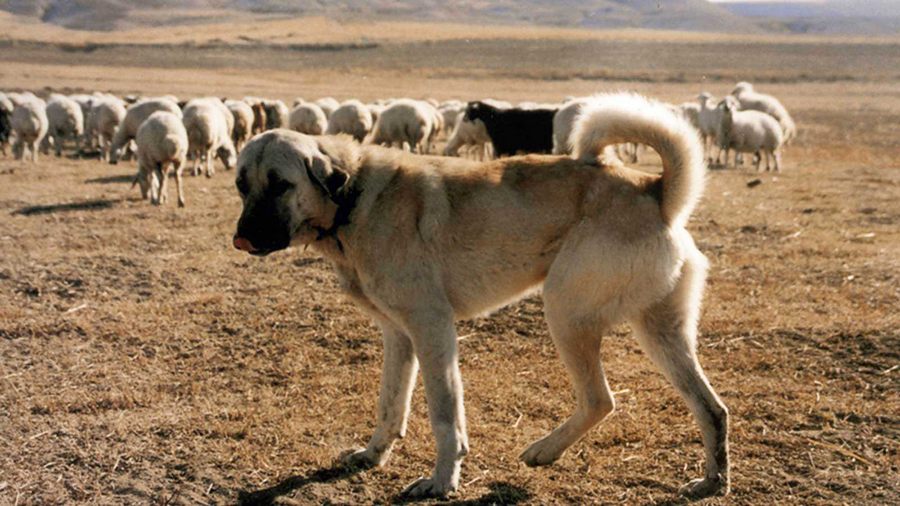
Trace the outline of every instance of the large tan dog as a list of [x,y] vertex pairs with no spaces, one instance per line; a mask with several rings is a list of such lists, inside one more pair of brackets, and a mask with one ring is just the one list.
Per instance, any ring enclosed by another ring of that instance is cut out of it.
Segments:
[[[234,238],[234,247],[260,256],[293,245],[311,245],[333,263],[346,293],[376,320],[384,334],[384,366],[376,429],[367,447],[344,454],[346,463],[365,466],[385,464],[395,440],[404,435],[416,372],[420,366],[438,453],[433,474],[410,485],[405,492],[412,496],[442,496],[458,488],[461,460],[468,450],[455,321],[492,311],[543,285],[546,321],[574,384],[578,407],[567,421],[522,452],[521,459],[529,466],[548,465],[612,411],[615,403],[599,359],[602,333],[621,321],[630,321],[642,347],[684,398],[700,425],[706,454],[705,476],[684,486],[683,493],[696,497],[728,492],[727,410],[709,384],[696,357],[696,328],[707,263],[684,226],[702,191],[705,167],[699,139],[691,127],[660,104],[632,94],[594,96],[580,117],[572,135],[574,156],[523,156],[481,163],[449,158],[419,156],[357,143],[341,137],[311,137],[281,129],[254,137],[239,156],[237,183],[244,205]],[[653,146],[663,160],[662,177],[631,170],[617,162],[597,160],[604,147],[625,141]]]

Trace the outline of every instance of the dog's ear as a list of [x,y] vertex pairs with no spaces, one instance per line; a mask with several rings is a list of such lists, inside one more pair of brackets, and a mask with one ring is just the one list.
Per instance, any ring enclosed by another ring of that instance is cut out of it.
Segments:
[[337,163],[337,161],[324,153],[320,154],[316,153],[306,164],[307,170],[307,175],[313,183],[317,185],[329,199],[333,201],[337,200],[339,194],[349,179],[349,173]]

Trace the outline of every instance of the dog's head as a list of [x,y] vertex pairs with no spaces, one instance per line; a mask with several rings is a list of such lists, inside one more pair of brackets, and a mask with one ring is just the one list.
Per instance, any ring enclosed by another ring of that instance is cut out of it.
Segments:
[[291,131],[279,129],[264,133],[251,140],[242,151],[238,159],[236,178],[236,185],[243,201],[243,208],[233,240],[236,248],[255,255],[265,255],[292,245],[313,243],[332,227],[340,196],[348,182],[357,154],[351,143],[339,138],[313,137]]

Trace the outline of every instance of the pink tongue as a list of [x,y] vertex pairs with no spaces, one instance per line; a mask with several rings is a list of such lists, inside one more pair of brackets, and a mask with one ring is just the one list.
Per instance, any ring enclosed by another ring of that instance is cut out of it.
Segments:
[[252,245],[250,241],[244,238],[240,237],[235,237],[233,241],[234,247],[242,251],[248,252],[252,252],[256,250]]

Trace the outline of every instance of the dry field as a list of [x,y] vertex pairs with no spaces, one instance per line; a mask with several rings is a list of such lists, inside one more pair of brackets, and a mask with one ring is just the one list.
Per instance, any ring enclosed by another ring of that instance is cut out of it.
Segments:
[[[738,78],[758,81],[792,110],[802,133],[786,153],[784,173],[757,175],[748,168],[711,171],[705,199],[689,226],[712,264],[701,324],[700,357],[713,383],[732,413],[733,494],[705,504],[900,504],[900,84],[898,43],[805,39],[751,40],[686,36],[657,40],[643,33],[610,37],[551,32],[531,38],[479,27],[480,38],[395,36],[368,49],[183,44],[182,38],[138,48],[110,38],[94,49],[62,48],[58,39],[7,42],[0,50],[0,88],[57,89],[182,94],[357,97],[418,96],[549,100],[596,91],[629,88],[680,103],[705,88],[721,96]],[[339,451],[363,444],[372,429],[381,360],[380,339],[372,323],[340,296],[330,267],[311,253],[293,250],[259,260],[232,250],[230,239],[240,206],[230,173],[186,180],[188,208],[153,208],[129,188],[134,165],[45,157],[36,165],[0,158],[0,504],[350,504],[391,502],[402,486],[429,471],[434,451],[421,386],[416,391],[409,431],[386,468],[356,473],[335,466]],[[515,460],[519,450],[565,418],[574,405],[568,381],[543,322],[540,298],[534,296],[485,318],[459,324],[471,451],[465,462],[457,504],[678,503],[677,486],[701,473],[700,435],[685,406],[641,352],[626,327],[619,328],[604,342],[603,359],[619,405],[616,412],[549,469],[529,469]]]

